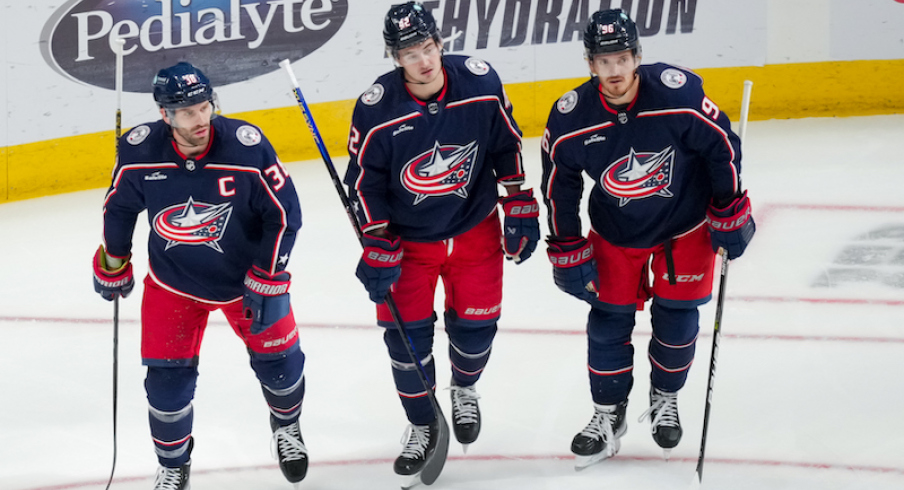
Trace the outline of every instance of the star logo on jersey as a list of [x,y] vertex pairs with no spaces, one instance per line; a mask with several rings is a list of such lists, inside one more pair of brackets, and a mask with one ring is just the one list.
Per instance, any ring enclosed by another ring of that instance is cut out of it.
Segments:
[[428,197],[454,195],[466,199],[468,195],[466,187],[470,181],[479,146],[475,140],[463,146],[455,145],[442,145],[435,141],[432,149],[417,156],[404,165],[401,175],[401,183],[410,192],[416,196],[413,204],[417,205]]
[[225,203],[216,205],[196,202],[190,196],[187,203],[171,206],[160,211],[153,220],[154,231],[161,237],[168,241],[165,250],[180,245],[205,245],[223,254],[223,251],[219,244],[230,218],[233,209],[231,203]]
[[637,153],[632,147],[629,154],[612,163],[605,171],[601,178],[602,187],[611,195],[619,199],[619,206],[623,206],[632,200],[657,196],[669,198],[674,195],[667,189],[671,183],[675,155],[675,151],[670,146],[657,153],[647,152]]

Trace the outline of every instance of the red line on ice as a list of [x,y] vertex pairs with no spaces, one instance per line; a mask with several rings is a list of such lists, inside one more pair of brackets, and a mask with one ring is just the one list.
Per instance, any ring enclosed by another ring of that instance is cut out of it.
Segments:
[[[892,337],[809,335],[751,334],[722,334],[726,338],[757,340],[810,341],[854,342],[859,343],[904,343],[904,338]],[[0,324],[5,323],[33,322],[40,323],[59,323],[105,325],[113,323],[109,319],[45,317],[28,317],[0,316]],[[584,330],[567,330],[532,328],[519,328],[503,327],[498,331],[503,334],[569,336],[582,336],[587,334]],[[298,328],[303,329],[367,330],[382,328],[375,325],[304,323],[299,323]],[[711,337],[712,333],[708,331],[705,325],[701,325],[701,332],[700,337]],[[210,326],[227,326],[225,321],[211,321]],[[134,324],[139,322],[133,319],[120,319],[120,323]],[[634,332],[640,335],[650,334],[649,331],[638,329]]]
[[[832,470],[904,475],[904,468],[812,462],[768,460],[731,458],[706,458],[706,463],[711,464],[793,468],[805,470]],[[569,455],[485,455],[483,456],[449,456],[448,461],[507,462],[573,460],[575,456]],[[311,467],[326,466],[357,466],[383,464],[389,465],[393,459],[379,458],[340,460],[312,462]],[[238,473],[278,469],[276,464],[201,470],[193,470],[192,475],[226,473]],[[66,490],[105,485],[107,479],[76,483],[34,487],[24,490]],[[662,462],[661,456],[635,456],[617,455],[612,460],[624,460],[648,462]],[[142,477],[130,477],[114,478],[113,483],[119,483],[149,480],[153,478],[149,475]],[[696,463],[698,458],[670,458],[671,462]]]

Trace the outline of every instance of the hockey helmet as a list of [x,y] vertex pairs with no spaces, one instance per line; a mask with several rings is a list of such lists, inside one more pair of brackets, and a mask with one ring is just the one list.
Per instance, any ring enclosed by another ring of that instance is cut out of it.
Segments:
[[429,39],[434,39],[441,47],[442,41],[437,29],[436,21],[430,12],[419,2],[411,1],[403,4],[393,5],[385,16],[383,35],[388,54],[394,58],[398,51],[421,43]]
[[179,62],[178,64],[160,70],[155,77],[153,83],[153,96],[159,107],[166,109],[176,109],[195,105],[206,101],[214,102],[215,96],[209,80],[203,72],[187,62]]
[[622,9],[610,9],[596,12],[589,18],[584,34],[585,57],[589,59],[597,54],[618,52],[630,49],[636,58],[642,54],[636,23]]

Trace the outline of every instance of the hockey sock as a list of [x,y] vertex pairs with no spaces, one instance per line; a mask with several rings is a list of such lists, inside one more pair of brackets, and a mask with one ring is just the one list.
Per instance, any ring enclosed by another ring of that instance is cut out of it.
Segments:
[[[430,400],[417,372],[419,368],[411,359],[397,329],[387,328],[384,334],[384,340],[388,348],[391,360],[393,376],[399,397],[410,422],[416,425],[427,425],[436,418]],[[419,360],[425,371],[429,382],[433,383],[430,389],[435,389],[435,363],[432,355],[433,331],[432,325],[428,328],[413,328],[409,326],[408,333],[415,351],[420,358]]]
[[592,308],[588,318],[588,367],[591,392],[594,403],[601,405],[614,405],[627,399],[633,385],[633,362],[634,348],[631,342],[631,336],[634,326],[634,313],[605,311],[599,308]]
[[305,391],[304,367],[305,357],[298,343],[278,354],[267,354],[251,353],[251,365],[261,383],[263,395],[269,406],[271,414],[280,425],[288,425],[297,420],[300,414]]
[[497,326],[495,322],[490,325],[479,325],[475,322],[459,319],[454,312],[447,312],[445,316],[446,330],[449,336],[449,356],[452,366],[452,378],[457,386],[470,386],[477,382],[490,357],[492,343],[497,331]]
[[667,392],[676,392],[684,386],[690,368],[693,362],[695,351],[695,344],[698,333],[699,311],[695,308],[678,309],[666,307],[659,304],[654,300],[651,309],[653,329],[653,336],[650,341],[649,348],[649,357],[651,364],[651,382],[654,387]]
[[145,383],[149,404],[149,425],[157,456],[161,465],[167,467],[178,467],[186,463],[190,458],[191,436],[193,420],[193,408],[191,403],[197,379],[197,367],[149,367]]

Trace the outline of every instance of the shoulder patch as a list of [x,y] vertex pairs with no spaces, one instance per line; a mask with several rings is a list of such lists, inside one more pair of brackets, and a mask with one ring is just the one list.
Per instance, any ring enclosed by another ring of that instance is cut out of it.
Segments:
[[560,113],[567,114],[573,111],[577,104],[578,100],[578,95],[576,91],[572,90],[563,95],[556,103],[556,107]]
[[142,143],[147,138],[150,133],[150,128],[146,125],[141,125],[136,127],[131,130],[126,138],[129,144],[134,145],[138,145]]
[[385,89],[380,83],[376,83],[363,93],[360,98],[361,102],[368,106],[372,106],[378,103],[383,97],[385,93]]
[[662,71],[660,78],[663,84],[669,88],[676,89],[683,87],[687,82],[687,78],[686,74],[679,70],[673,68],[669,68]]
[[236,136],[240,143],[248,147],[257,145],[262,141],[262,135],[258,129],[249,125],[241,125],[236,131]]
[[471,73],[475,75],[482,76],[487,74],[490,69],[488,64],[483,60],[478,58],[470,57],[465,61],[465,65]]

